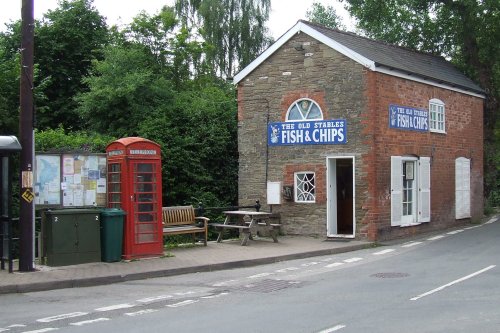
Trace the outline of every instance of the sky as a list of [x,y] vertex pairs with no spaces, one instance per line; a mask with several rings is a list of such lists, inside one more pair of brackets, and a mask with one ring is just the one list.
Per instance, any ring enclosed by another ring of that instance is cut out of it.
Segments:
[[[347,19],[348,15],[338,0],[271,0],[271,9],[270,18],[268,22],[268,27],[272,36],[276,39],[286,32],[290,28],[300,19],[306,19],[306,12],[311,9],[314,2],[322,3],[325,6],[334,6],[338,15]],[[108,25],[119,24],[128,24],[134,16],[142,10],[150,14],[158,12],[163,5],[173,5],[174,0],[94,0],[94,5],[102,16],[107,18]],[[11,21],[15,21],[21,18],[21,0],[0,0],[0,31],[5,31],[5,24]],[[57,8],[58,0],[34,0],[35,15],[35,19],[41,19],[44,13]],[[344,24],[348,25],[345,19]]]

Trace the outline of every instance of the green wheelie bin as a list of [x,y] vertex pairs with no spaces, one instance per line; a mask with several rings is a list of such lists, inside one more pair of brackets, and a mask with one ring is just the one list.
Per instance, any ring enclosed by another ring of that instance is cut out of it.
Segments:
[[120,261],[122,256],[124,218],[126,213],[122,209],[116,208],[106,208],[101,211],[101,232],[100,236],[101,240],[101,261],[106,262],[113,262]]

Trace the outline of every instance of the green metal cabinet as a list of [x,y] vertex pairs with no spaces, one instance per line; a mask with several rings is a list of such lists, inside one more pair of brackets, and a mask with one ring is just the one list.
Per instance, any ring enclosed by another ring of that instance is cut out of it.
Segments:
[[101,261],[100,226],[100,210],[96,209],[64,209],[62,210],[56,210],[46,211],[44,215],[42,230],[44,242],[44,251],[46,258],[46,264],[50,266],[59,266]]

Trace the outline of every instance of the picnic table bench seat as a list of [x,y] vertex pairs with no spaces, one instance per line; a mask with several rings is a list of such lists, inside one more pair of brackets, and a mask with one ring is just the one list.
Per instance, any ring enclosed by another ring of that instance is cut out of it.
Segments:
[[162,207],[163,235],[186,234],[192,234],[194,243],[196,234],[203,234],[204,245],[207,246],[208,224],[209,219],[205,217],[199,217],[195,216],[195,211],[193,206],[173,206],[169,207]]

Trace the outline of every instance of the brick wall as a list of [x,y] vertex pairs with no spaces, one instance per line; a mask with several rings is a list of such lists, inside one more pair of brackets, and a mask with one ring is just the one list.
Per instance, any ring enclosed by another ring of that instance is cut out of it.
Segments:
[[[356,238],[385,239],[444,227],[454,223],[454,160],[458,157],[472,158],[472,206],[473,218],[480,218],[482,210],[482,99],[370,71],[353,61],[301,32],[292,38],[238,84],[239,203],[243,205],[252,204],[259,198],[265,211],[272,208],[266,206],[266,181],[280,181],[285,185],[293,185],[293,173],[299,171],[312,171],[316,173],[316,202],[311,204],[283,201],[282,205],[272,207],[273,212],[280,213],[285,233],[326,236],[326,157],[353,156],[355,160],[355,193]],[[392,155],[433,156],[431,171],[431,222],[412,228],[390,227],[390,159]],[[327,145],[267,146],[267,122],[284,122],[289,105],[301,98],[310,98],[319,104],[325,119],[347,119],[347,143],[342,145]],[[389,129],[388,112],[389,103],[428,109],[428,100],[438,98],[446,104],[446,134],[426,133]],[[305,51],[298,51],[293,47],[300,43]]]
[[[483,100],[469,95],[379,73],[369,73],[369,85],[365,94],[370,102],[370,108],[378,120],[373,122],[375,155],[384,158],[374,158],[375,170],[369,170],[370,174],[368,178],[376,182],[369,182],[373,192],[379,193],[370,203],[370,212],[375,211],[366,218],[376,225],[377,239],[393,238],[447,227],[465,222],[455,220],[455,159],[459,157],[472,158],[471,183],[471,206],[472,220],[482,218],[483,203]],[[431,222],[409,228],[390,227],[390,159],[392,155],[411,155],[432,157],[431,166]],[[389,128],[388,110],[390,103],[429,110],[429,100],[435,98],[445,102],[446,126],[446,134],[427,132],[419,132],[393,129]]]

